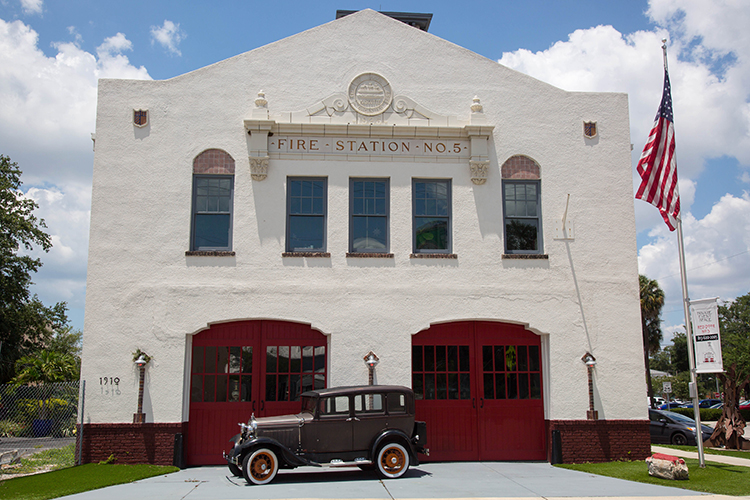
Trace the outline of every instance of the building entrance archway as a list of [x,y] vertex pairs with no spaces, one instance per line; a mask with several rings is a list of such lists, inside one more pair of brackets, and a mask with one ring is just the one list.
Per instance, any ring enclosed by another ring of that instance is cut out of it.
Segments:
[[434,325],[412,337],[412,384],[416,398],[416,418],[427,422],[427,442],[432,460],[545,460],[547,456],[544,413],[540,337],[519,325],[492,322],[467,321]]
[[327,387],[326,336],[304,324],[280,321],[257,320],[217,324],[193,336],[190,378],[190,400],[187,444],[187,465],[204,465],[223,464],[222,451],[227,451],[228,440],[239,431],[238,423],[247,421],[252,413],[259,417],[299,412],[299,395],[304,391]]

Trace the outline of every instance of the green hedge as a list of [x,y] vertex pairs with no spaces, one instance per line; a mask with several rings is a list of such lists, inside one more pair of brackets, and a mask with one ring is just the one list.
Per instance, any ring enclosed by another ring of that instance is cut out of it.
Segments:
[[[722,414],[723,410],[721,409],[700,408],[700,413],[701,421],[718,421]],[[674,408],[669,411],[682,414],[691,418],[694,418],[694,408]],[[750,422],[750,409],[744,409],[739,411],[746,422]]]

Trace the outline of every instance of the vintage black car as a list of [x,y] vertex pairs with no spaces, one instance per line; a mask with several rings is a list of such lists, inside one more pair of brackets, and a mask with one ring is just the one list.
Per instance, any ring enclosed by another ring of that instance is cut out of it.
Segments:
[[233,447],[225,456],[232,474],[245,477],[249,484],[266,484],[272,481],[280,468],[289,469],[301,466],[321,466],[334,467],[357,466],[363,469],[375,468],[382,478],[397,478],[403,475],[411,465],[419,465],[417,453],[430,454],[426,447],[426,422],[414,422],[414,396],[411,389],[399,386],[372,385],[366,386],[331,388],[306,392],[301,395],[301,410],[299,414],[258,418],[252,416],[247,424],[240,424],[242,432],[232,438]]

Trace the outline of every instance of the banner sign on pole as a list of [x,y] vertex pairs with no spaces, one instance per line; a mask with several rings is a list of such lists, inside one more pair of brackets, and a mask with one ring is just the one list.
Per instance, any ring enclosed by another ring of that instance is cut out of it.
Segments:
[[690,300],[691,316],[693,327],[696,368],[696,373],[722,373],[723,369],[717,300],[716,298]]

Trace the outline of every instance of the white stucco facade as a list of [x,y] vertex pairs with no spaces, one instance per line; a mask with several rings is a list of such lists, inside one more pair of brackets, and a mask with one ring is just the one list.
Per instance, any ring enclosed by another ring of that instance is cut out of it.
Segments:
[[[329,386],[368,383],[362,356],[372,349],[378,354],[377,383],[411,385],[411,336],[435,323],[476,320],[521,324],[541,336],[545,419],[552,420],[585,419],[589,403],[586,367],[580,359],[587,350],[595,356],[594,393],[599,419],[645,419],[643,370],[627,95],[623,94],[566,92],[517,72],[446,41],[374,12],[366,10],[167,81],[100,80],[99,86],[82,375],[87,382],[85,417],[86,423],[130,423],[137,403],[139,375],[131,356],[138,347],[153,357],[145,373],[144,408],[147,423],[188,421],[191,337],[211,324],[239,320],[271,319],[307,323],[327,336]],[[222,149],[235,160],[231,256],[190,255],[193,160],[206,149]],[[540,166],[543,259],[519,259],[504,257],[501,164],[517,154],[529,157]],[[349,258],[349,182],[352,177],[388,178],[390,190],[389,233],[391,258]],[[285,257],[287,178],[310,176],[327,178],[326,257]],[[451,251],[455,258],[412,258],[412,179],[450,179],[451,183]],[[367,118],[331,96],[346,96],[351,82],[361,73],[377,74],[389,83],[395,101],[385,114]],[[381,142],[379,154],[277,150],[278,138],[360,138]],[[471,146],[460,157],[402,154],[402,138]],[[471,156],[489,160],[485,183],[472,183]],[[269,155],[267,177],[252,179],[249,157],[259,157]],[[149,125],[134,127],[133,110],[148,109]],[[393,111],[398,95],[406,98],[410,115]],[[597,122],[597,136],[584,137],[583,122]],[[386,141],[396,137],[399,151],[388,155]],[[566,239],[560,230],[565,212],[571,234]],[[254,104],[262,88],[268,108]],[[472,113],[473,97],[478,96],[483,111]],[[119,378],[115,391],[101,382]],[[268,126],[272,137],[256,131]]]

